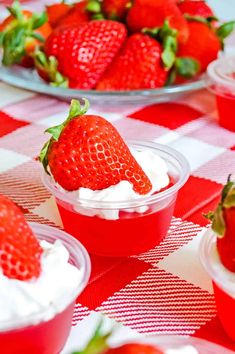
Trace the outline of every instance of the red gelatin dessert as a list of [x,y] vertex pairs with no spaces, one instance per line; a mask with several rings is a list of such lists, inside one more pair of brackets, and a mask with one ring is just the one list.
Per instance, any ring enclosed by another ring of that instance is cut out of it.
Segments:
[[59,127],[51,128],[49,131],[53,136],[41,151],[40,158],[47,173],[43,173],[43,182],[55,197],[65,230],[84,243],[89,252],[104,256],[113,256],[117,257],[134,255],[149,250],[161,242],[167,233],[173,212],[178,190],[182,187],[188,178],[189,170],[188,163],[181,154],[168,147],[150,142],[132,141],[125,143],[115,128],[107,121],[101,117],[85,115],[86,107],[82,108],[78,103],[73,101],[68,119]]
[[75,300],[84,288],[88,280],[90,272],[90,264],[89,257],[83,246],[76,240],[62,231],[43,225],[33,223],[28,225],[22,213],[9,199],[0,194],[0,342],[1,352],[5,354],[23,353],[28,354],[58,354],[64,346],[68,337],[71,327]]
[[226,57],[217,60],[213,62],[208,66],[207,73],[207,79],[208,89],[215,94],[217,106],[219,122],[220,125],[228,130],[235,131],[235,118],[234,114],[235,108],[235,57]]
[[234,197],[235,193],[235,183],[231,181],[230,176],[227,183],[224,187],[221,196],[221,200],[218,206],[214,212],[209,212],[207,217],[212,220],[212,230],[207,231],[201,245],[201,259],[204,266],[212,279],[216,303],[219,317],[225,330],[231,339],[235,341],[235,328],[234,324],[235,310],[235,201]]

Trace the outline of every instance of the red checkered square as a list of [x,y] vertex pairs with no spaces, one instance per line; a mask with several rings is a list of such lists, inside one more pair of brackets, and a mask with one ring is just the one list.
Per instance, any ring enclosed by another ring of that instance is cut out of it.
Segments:
[[28,123],[26,122],[17,120],[11,117],[7,114],[1,111],[0,112],[0,137],[2,137],[16,130],[21,127],[28,125]]
[[179,217],[183,219],[191,220],[190,216],[217,197],[221,190],[222,186],[219,184],[210,180],[193,176],[190,177],[186,184],[182,188],[179,192],[174,213],[174,216]]
[[161,269],[156,267],[151,268],[118,292],[102,303],[98,309],[109,316],[142,333],[175,334],[191,334],[216,315],[216,309],[213,295]]
[[151,267],[151,265],[137,259],[125,259],[121,260],[113,259],[108,260],[100,258],[92,258],[92,275],[89,284],[83,292],[78,299],[79,303],[86,306],[91,309],[96,309],[104,301],[131,282],[131,281]]
[[161,103],[149,106],[146,107],[136,112],[129,115],[129,117],[141,120],[150,123],[157,124],[170,129],[175,129],[188,122],[201,117],[203,113],[187,105],[171,102],[167,103]]
[[230,349],[235,353],[235,344],[227,335],[224,330],[218,317],[217,315],[215,318],[208,322],[200,328],[199,329],[195,331],[194,336],[197,337],[205,339],[209,341],[214,342]]

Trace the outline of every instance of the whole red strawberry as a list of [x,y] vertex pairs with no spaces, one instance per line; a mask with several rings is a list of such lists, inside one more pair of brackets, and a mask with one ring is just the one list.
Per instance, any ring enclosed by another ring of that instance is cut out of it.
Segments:
[[38,241],[27,223],[23,214],[17,206],[13,202],[3,195],[0,195],[0,268],[4,275],[10,278],[21,280],[29,280],[37,277],[40,275],[41,267],[40,258],[42,253],[42,249]]
[[127,40],[124,46],[113,62],[100,80],[97,86],[97,90],[126,90],[162,87],[166,81],[167,75],[167,71],[162,62],[161,57],[163,51],[162,47],[155,39],[150,37],[147,35],[138,33],[130,36]]
[[56,182],[60,184],[63,188],[70,191],[79,189],[80,187],[89,188],[93,190],[100,190],[116,184],[123,180],[126,180],[133,184],[133,188],[138,194],[145,194],[151,191],[152,185],[148,178],[131,154],[129,149],[115,128],[107,121],[103,117],[88,115],[84,115],[88,107],[88,101],[85,100],[85,107],[82,109],[78,101],[72,100],[69,117],[62,125],[46,130],[53,135],[49,142],[44,145],[40,155],[40,160],[47,172],[47,166],[49,165],[50,171]]
[[197,16],[205,18],[214,17],[214,14],[212,10],[206,2],[202,0],[203,1],[193,0],[187,0],[180,2],[178,5],[180,9],[183,14],[187,14],[193,16]]
[[58,26],[71,25],[78,25],[82,23],[87,22],[90,20],[89,14],[86,10],[87,5],[87,1],[85,0],[74,4],[70,9],[71,10],[67,12],[57,23]]
[[127,24],[129,28],[132,32],[138,32],[145,28],[153,28],[162,26],[166,20],[169,22],[170,27],[178,31],[178,40],[181,42],[185,42],[188,38],[188,29],[187,22],[183,16],[177,5],[174,0],[135,0],[131,8],[128,13],[127,18]]
[[221,200],[215,211],[207,214],[206,217],[212,220],[212,228],[218,236],[217,241],[217,247],[221,261],[226,268],[235,273],[235,182],[230,181],[230,175],[227,183],[223,188],[221,196]]
[[188,23],[189,29],[189,38],[187,42],[180,45],[178,55],[180,57],[190,57],[196,59],[200,64],[201,72],[205,71],[209,63],[217,58],[219,52],[222,48],[220,39],[217,35],[215,31],[207,25],[207,24],[195,21],[193,21]]
[[126,37],[126,29],[124,25],[118,22],[107,20],[96,20],[75,26],[75,25],[59,27],[50,35],[45,44],[45,52],[48,57],[53,56],[57,58],[58,62],[58,68],[61,74],[69,79],[69,86],[84,89],[89,89],[94,88],[104,72],[112,61],[122,45]]
[[130,4],[131,6],[131,0],[103,0],[102,3],[102,10],[106,17],[110,19],[117,20],[123,20],[125,17],[127,13],[129,6]]

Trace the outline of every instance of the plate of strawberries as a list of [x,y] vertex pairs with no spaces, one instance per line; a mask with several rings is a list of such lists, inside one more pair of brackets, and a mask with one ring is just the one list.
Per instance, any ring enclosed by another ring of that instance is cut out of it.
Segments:
[[163,101],[180,94],[205,87],[204,74],[209,63],[217,58],[224,47],[224,40],[234,29],[235,21],[221,24],[213,11],[205,1],[193,0],[84,0],[70,4],[63,2],[53,3],[45,7],[43,13],[36,13],[22,8],[17,0],[8,8],[9,14],[0,25],[0,43],[2,50],[2,65],[0,69],[0,79],[15,86],[68,99],[86,96],[93,102],[113,105],[115,100],[120,104],[143,101]]

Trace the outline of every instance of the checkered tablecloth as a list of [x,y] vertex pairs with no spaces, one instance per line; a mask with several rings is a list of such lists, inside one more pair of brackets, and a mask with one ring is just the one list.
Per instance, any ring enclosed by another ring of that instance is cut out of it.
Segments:
[[[113,123],[123,136],[130,138],[146,139],[171,146],[183,153],[191,164],[191,174],[189,180],[180,192],[170,229],[167,238],[157,247],[144,254],[126,259],[115,259],[92,257],[92,274],[88,286],[79,298],[74,315],[74,326],[68,348],[79,340],[81,321],[90,322],[95,310],[122,323],[126,330],[132,329],[132,333],[153,334],[177,334],[201,336],[235,348],[223,332],[217,317],[212,287],[210,280],[200,264],[198,256],[198,247],[201,237],[200,233],[207,222],[201,215],[215,206],[223,184],[226,180],[228,173],[235,172],[235,134],[218,126],[213,95],[204,90],[186,96],[176,102],[158,104],[138,109],[133,108],[124,114],[107,112],[102,114]],[[0,82],[0,192],[8,196],[22,208],[28,220],[62,227],[60,218],[53,198],[43,186],[40,179],[41,166],[36,158],[41,147],[47,138],[43,133],[46,128],[62,121],[66,115],[68,104],[55,99],[14,88]],[[93,107],[90,112],[101,114]]]
[[[228,339],[221,326],[217,316],[211,281],[201,265],[198,256],[198,248],[202,235],[201,233],[207,222],[201,214],[215,208],[222,186],[229,173],[235,173],[235,133],[225,130],[218,125],[214,98],[206,89],[183,97],[176,102],[158,104],[151,106],[125,109],[122,113],[112,112],[101,112],[92,107],[90,113],[102,115],[113,123],[122,135],[127,138],[145,139],[168,145],[180,151],[189,161],[191,168],[191,174],[189,180],[180,192],[169,232],[166,239],[157,247],[144,254],[124,259],[101,258],[92,256],[92,273],[88,286],[78,300],[74,315],[74,325],[68,342],[63,353],[68,354],[83,343],[90,329],[94,327],[97,312],[102,312],[106,318],[112,318],[117,322],[122,323],[121,336],[131,336],[161,334],[171,334],[202,337],[221,344],[235,350],[235,344]],[[54,199],[43,186],[40,177],[41,166],[37,160],[38,152],[47,138],[43,133],[47,127],[58,124],[64,119],[69,105],[57,99],[14,88],[0,81],[0,193],[7,195],[22,209],[29,221],[43,223],[58,227],[63,227]],[[235,119],[235,112],[231,112],[231,119]]]

